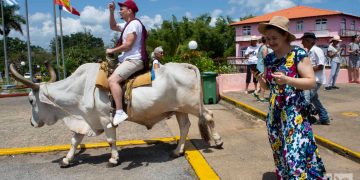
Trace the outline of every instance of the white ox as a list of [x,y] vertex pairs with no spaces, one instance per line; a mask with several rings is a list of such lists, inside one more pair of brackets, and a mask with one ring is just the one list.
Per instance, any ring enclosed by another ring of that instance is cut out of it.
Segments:
[[[18,74],[11,63],[10,69],[17,80],[22,82],[32,88],[32,92],[29,95],[29,99],[32,109],[31,126],[40,127],[45,124],[50,125],[54,124],[59,120],[63,120],[68,128],[74,132],[71,141],[71,148],[60,164],[63,167],[69,166],[74,157],[76,148],[81,142],[84,136],[96,136],[104,132],[111,149],[111,157],[109,160],[108,166],[112,167],[118,164],[118,153],[116,145],[116,128],[105,128],[111,119],[110,115],[111,105],[107,92],[95,87],[95,81],[97,72],[99,68],[99,64],[95,63],[83,64],[69,77],[63,80],[55,82],[56,75],[51,66],[47,65],[51,78],[50,82],[39,84],[35,84]],[[214,140],[217,147],[221,147],[223,143],[220,136],[214,129],[214,124],[212,112],[206,109],[202,100],[202,90],[200,75],[198,68],[189,64],[168,63],[155,71],[156,77],[151,86],[140,87],[132,90],[132,117],[127,120],[146,126],[149,130],[155,124],[173,114],[175,114],[180,128],[180,138],[177,147],[171,154],[174,158],[183,155],[185,142],[189,130],[190,124],[188,113],[199,117],[199,127],[202,138],[209,143],[211,138]]]

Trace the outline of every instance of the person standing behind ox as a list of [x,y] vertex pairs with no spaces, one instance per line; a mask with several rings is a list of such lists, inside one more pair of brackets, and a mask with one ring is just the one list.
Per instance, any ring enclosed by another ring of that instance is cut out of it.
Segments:
[[316,39],[317,39],[314,33],[310,32],[305,32],[303,36],[301,37],[303,46],[308,49],[308,54],[315,73],[316,81],[316,87],[310,90],[305,90],[304,93],[306,101],[310,104],[311,103],[315,106],[319,113],[319,120],[321,124],[328,125],[330,124],[328,115],[327,111],[319,100],[318,91],[320,89],[321,85],[325,84],[325,70],[324,72],[326,58],[324,53],[322,49],[317,46],[316,45]]
[[[251,70],[252,68],[256,68],[256,65],[258,60],[257,55],[259,48],[257,41],[258,40],[256,36],[251,36],[250,45],[251,46],[248,46],[244,54],[247,59],[248,57],[247,65],[246,82],[245,93],[247,94],[249,93],[248,89],[251,79],[251,74],[252,76]],[[254,94],[257,94],[257,83],[258,83],[257,79],[253,77],[253,82],[255,87],[255,91]]]
[[151,55],[152,61],[153,61],[152,64],[153,69],[155,69],[159,68],[162,64],[160,62],[162,59],[164,55],[164,54],[163,50],[161,46],[160,46],[156,48],[155,48]]
[[349,51],[348,51],[350,55],[349,56],[348,72],[349,74],[349,83],[360,83],[359,80],[359,76],[360,58],[360,49],[359,45],[360,41],[360,35],[356,35],[352,37],[352,41],[349,45]]
[[[260,72],[260,73],[264,73],[264,59],[269,52],[268,49],[266,42],[266,38],[264,36],[259,39],[259,50],[257,55],[258,61],[256,67]],[[261,88],[261,85],[259,88],[260,93],[259,96],[259,101],[264,102],[266,102],[265,97],[264,99],[265,89]]]
[[113,74],[108,78],[109,87],[115,102],[116,108],[116,112],[112,122],[107,125],[108,128],[114,127],[129,117],[123,110],[122,103],[122,90],[119,83],[127,79],[131,75],[136,72],[145,68],[148,66],[147,62],[146,47],[145,43],[146,35],[146,30],[141,21],[135,18],[136,13],[138,12],[138,8],[135,2],[131,0],[127,0],[122,3],[118,3],[120,7],[120,16],[126,23],[124,26],[117,24],[114,15],[115,6],[114,2],[110,3],[108,7],[110,11],[110,17],[109,23],[111,29],[122,33],[121,34],[117,47],[108,49],[106,49],[106,54],[112,54],[122,52],[122,54],[118,56],[118,59],[121,63],[115,70]]
[[330,43],[328,49],[328,57],[330,57],[331,61],[331,73],[329,79],[329,81],[327,87],[325,87],[325,90],[338,89],[340,88],[336,86],[335,85],[339,70],[340,70],[340,64],[341,58],[340,56],[342,52],[342,50],[340,47],[339,42],[341,42],[340,36],[336,35],[334,37],[330,39]]
[[307,104],[304,97],[303,90],[312,89],[315,85],[315,80],[314,73],[312,66],[305,50],[296,46],[293,47],[289,44],[297,38],[289,32],[289,21],[286,17],[278,16],[273,16],[269,23],[260,23],[258,27],[259,32],[265,36],[270,47],[274,52],[268,54],[264,60],[265,71],[263,75],[258,77],[260,84],[263,88],[270,89],[270,96],[269,111],[267,117],[266,124],[268,132],[268,137],[273,151],[273,155],[276,168],[276,174],[278,179],[324,179],[325,168],[319,154],[310,123],[307,118],[302,115],[303,110]]

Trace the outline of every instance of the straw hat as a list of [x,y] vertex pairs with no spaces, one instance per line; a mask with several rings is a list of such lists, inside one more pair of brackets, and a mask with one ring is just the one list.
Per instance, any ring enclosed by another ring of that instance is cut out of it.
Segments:
[[264,34],[267,26],[273,26],[283,30],[289,33],[289,40],[292,41],[296,40],[295,34],[294,36],[289,30],[289,19],[285,17],[281,16],[273,16],[270,21],[269,23],[260,23],[258,27],[258,31],[262,34]]
[[252,35],[250,41],[257,41],[259,38],[257,36],[253,35],[253,37]]
[[341,40],[339,35],[334,35],[333,38],[330,39],[329,42],[336,41],[340,42],[343,40]]

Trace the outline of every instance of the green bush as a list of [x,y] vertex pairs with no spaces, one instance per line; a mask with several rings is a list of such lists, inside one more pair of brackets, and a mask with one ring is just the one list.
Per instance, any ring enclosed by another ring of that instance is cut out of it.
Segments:
[[227,73],[231,73],[236,71],[235,67],[232,65],[228,65],[226,61],[220,61],[222,62],[215,61],[208,56],[205,52],[195,51],[190,51],[182,53],[180,56],[172,56],[174,57],[167,56],[161,61],[164,65],[165,64],[169,62],[184,63],[194,64],[193,65],[197,66],[201,73],[202,72],[216,72],[220,74]]

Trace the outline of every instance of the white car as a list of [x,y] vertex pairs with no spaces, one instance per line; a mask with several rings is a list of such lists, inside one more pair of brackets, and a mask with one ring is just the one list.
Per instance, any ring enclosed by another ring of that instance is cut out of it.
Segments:
[[25,73],[24,76],[24,78],[29,79],[30,79],[30,73]]

